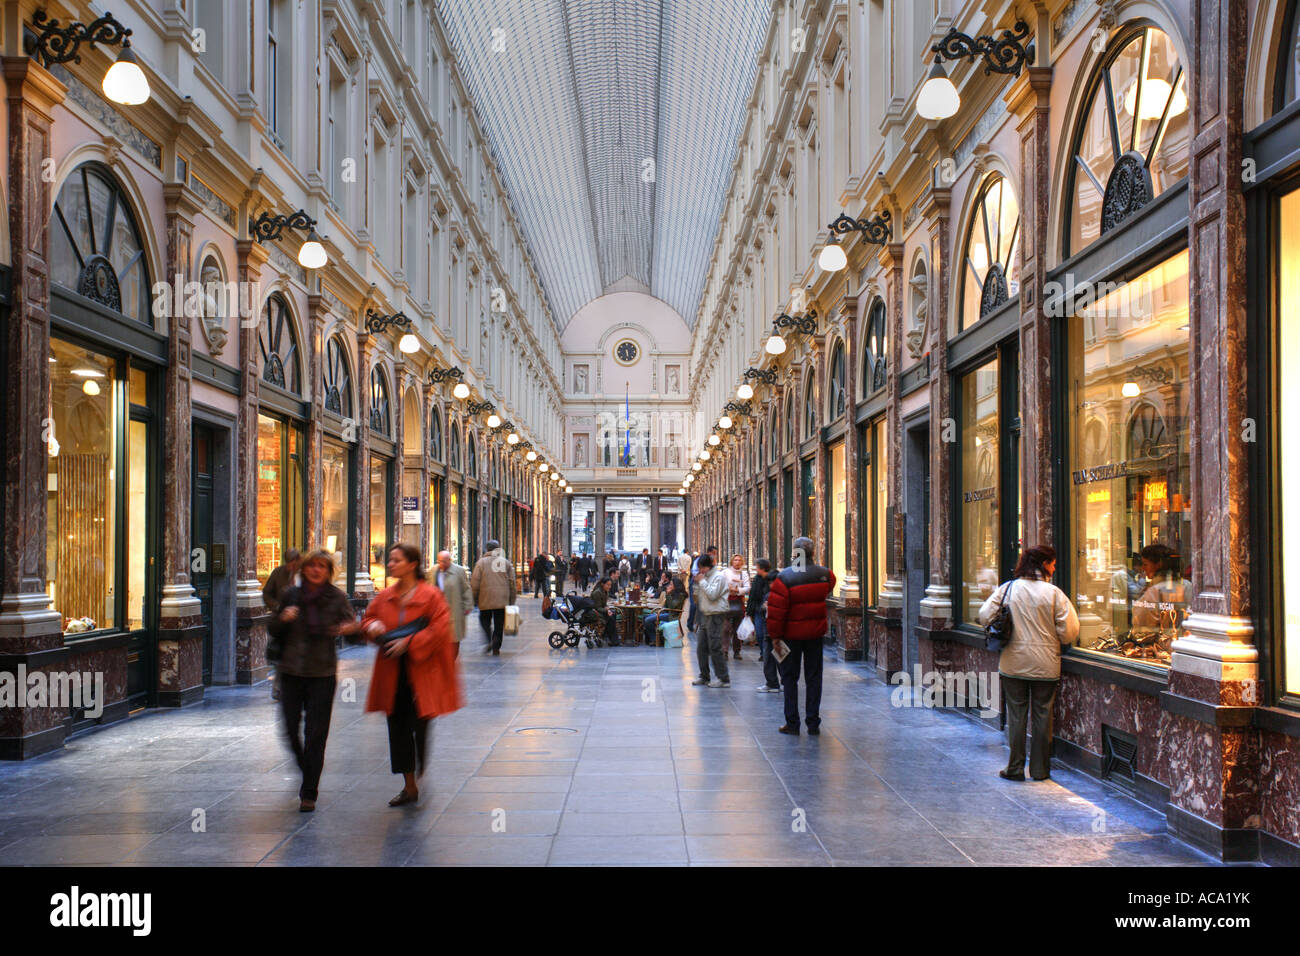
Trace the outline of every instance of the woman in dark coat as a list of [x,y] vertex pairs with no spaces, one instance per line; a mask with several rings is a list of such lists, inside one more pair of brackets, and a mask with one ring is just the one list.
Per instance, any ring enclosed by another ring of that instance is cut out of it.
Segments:
[[456,670],[453,635],[448,605],[441,591],[424,579],[420,550],[413,545],[399,544],[390,549],[387,565],[388,577],[395,582],[372,598],[361,626],[370,640],[423,618],[426,623],[418,632],[387,642],[377,654],[365,710],[387,714],[392,771],[405,777],[403,789],[388,805],[398,806],[418,800],[418,778],[425,770],[428,722],[434,717],[459,709],[463,702]]
[[[290,744],[302,774],[300,810],[308,813],[315,809],[332,709],[337,670],[336,635],[355,633],[361,628],[346,594],[333,585],[334,561],[328,552],[317,550],[308,555],[301,567],[302,583],[282,592],[279,610],[267,627],[274,642],[281,685],[280,700]],[[304,712],[306,716],[303,739],[298,735]]]

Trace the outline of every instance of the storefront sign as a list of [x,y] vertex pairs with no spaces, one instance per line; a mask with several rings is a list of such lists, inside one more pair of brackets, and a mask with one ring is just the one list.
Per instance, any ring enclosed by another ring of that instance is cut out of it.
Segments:
[[421,513],[420,504],[418,496],[404,496],[402,500],[403,520],[403,524],[420,524],[421,520]]
[[1128,461],[1117,462],[1092,468],[1076,470],[1072,472],[1073,482],[1077,485],[1100,481],[1105,481],[1126,476],[1128,472]]
[[990,500],[996,498],[996,487],[990,487],[971,491],[967,491],[963,493],[963,499],[965,503],[971,503],[986,500]]

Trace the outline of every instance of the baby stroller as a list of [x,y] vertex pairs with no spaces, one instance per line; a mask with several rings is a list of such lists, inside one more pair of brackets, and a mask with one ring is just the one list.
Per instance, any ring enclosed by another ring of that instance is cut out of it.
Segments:
[[593,608],[589,599],[572,592],[568,595],[557,598],[550,608],[547,617],[562,622],[566,629],[553,631],[548,638],[548,642],[552,648],[558,649],[564,646],[577,647],[580,641],[585,641],[588,648],[605,646],[602,634],[588,623],[582,623],[583,613]]

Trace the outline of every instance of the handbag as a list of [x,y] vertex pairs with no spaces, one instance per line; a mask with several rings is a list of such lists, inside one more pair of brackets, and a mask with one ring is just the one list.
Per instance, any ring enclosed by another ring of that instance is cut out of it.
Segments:
[[680,626],[679,621],[674,619],[660,623],[659,629],[663,637],[665,647],[682,647],[682,639],[680,635]]
[[755,626],[752,618],[745,616],[741,621],[736,631],[736,638],[745,643],[754,634]]
[[1009,643],[1013,636],[1013,620],[1008,602],[1010,593],[1014,584],[1014,578],[1008,585],[1004,592],[997,611],[985,628],[986,650],[1001,652]]
[[401,625],[389,631],[374,638],[374,642],[378,647],[383,647],[394,641],[414,635],[428,626],[428,618],[422,616],[409,623]]

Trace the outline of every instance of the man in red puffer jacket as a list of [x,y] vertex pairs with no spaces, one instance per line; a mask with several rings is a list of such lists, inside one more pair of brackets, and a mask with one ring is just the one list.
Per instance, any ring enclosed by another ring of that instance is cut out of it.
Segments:
[[807,729],[810,735],[819,735],[823,661],[823,640],[828,628],[826,602],[837,582],[833,572],[812,562],[813,542],[807,536],[795,539],[792,565],[782,570],[772,582],[768,598],[767,627],[769,639],[784,642],[790,651],[780,665],[784,694],[786,723],[778,729],[783,734],[798,735],[800,731],[798,700],[798,682],[802,663],[806,688],[805,703]]

